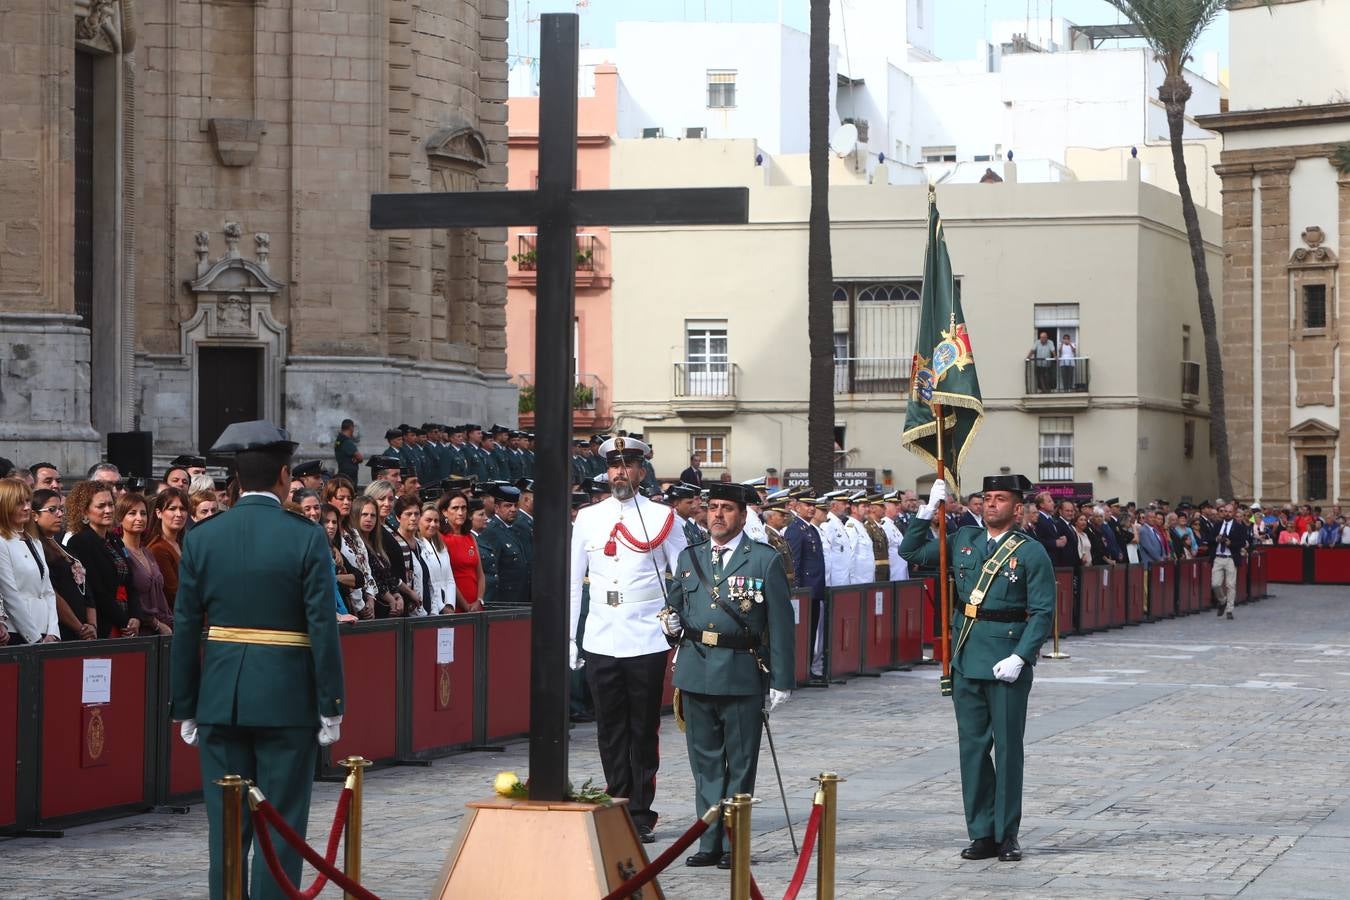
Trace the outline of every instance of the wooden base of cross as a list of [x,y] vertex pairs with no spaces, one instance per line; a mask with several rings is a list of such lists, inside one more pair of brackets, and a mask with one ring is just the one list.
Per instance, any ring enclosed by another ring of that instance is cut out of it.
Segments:
[[[442,870],[433,899],[484,898],[535,900],[544,896],[553,900],[592,900],[605,896],[647,865],[648,860],[622,798],[607,806],[569,802],[494,800],[468,803],[464,822]],[[642,888],[643,898],[664,898],[655,880]]]

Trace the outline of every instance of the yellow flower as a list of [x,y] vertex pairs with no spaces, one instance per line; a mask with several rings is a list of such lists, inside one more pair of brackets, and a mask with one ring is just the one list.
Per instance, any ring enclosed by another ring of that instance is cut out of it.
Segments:
[[517,774],[511,771],[502,771],[497,774],[494,780],[494,791],[499,795],[506,797],[512,796],[520,782]]

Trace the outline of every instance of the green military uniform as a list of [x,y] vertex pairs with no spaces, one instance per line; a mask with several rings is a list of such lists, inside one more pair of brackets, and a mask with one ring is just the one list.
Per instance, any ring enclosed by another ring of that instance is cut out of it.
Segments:
[[[1023,744],[1027,704],[1033,678],[1033,669],[1042,645],[1050,634],[1055,598],[1054,568],[1040,543],[1014,531],[1005,532],[991,548],[986,528],[966,525],[948,536],[948,560],[956,590],[951,626],[952,642],[953,699],[957,723],[963,798],[969,836],[973,842],[988,837],[1000,844],[1017,836],[1021,818],[1024,763]],[[939,564],[939,543],[931,537],[930,521],[916,517],[911,520],[898,552],[908,563],[936,570]],[[1025,662],[1017,681],[1009,683],[994,678],[993,666],[1014,653]],[[984,579],[986,592],[978,604],[980,619],[968,618],[986,561],[995,574]]]
[[530,565],[525,550],[516,531],[499,517],[494,515],[479,536],[479,543],[485,555],[487,551],[484,545],[491,545],[495,559],[496,577],[494,599],[496,605],[528,605],[530,601]]
[[[681,553],[668,601],[684,626],[672,682],[680,690],[688,753],[696,787],[696,811],[700,814],[734,794],[754,792],[761,736],[763,702],[767,687],[789,692],[795,685],[793,617],[789,584],[778,552],[751,539],[742,532],[739,542],[720,566],[714,565],[711,540],[690,546]],[[700,852],[721,854],[727,850],[721,818],[700,838]],[[715,601],[714,594],[740,616],[739,620]],[[769,669],[767,675],[760,667],[759,660]]]
[[498,579],[499,575],[497,543],[485,526],[484,531],[474,532],[478,548],[479,556],[483,571],[485,585],[483,595],[483,603],[485,607],[494,607],[498,599]]
[[532,516],[522,510],[518,510],[516,517],[510,527],[512,531],[516,536],[521,547],[527,569],[531,566],[533,559],[533,526],[534,520]]
[[457,445],[453,443],[445,444],[446,458],[446,473],[444,477],[463,476],[469,475],[471,471],[468,463],[464,445]]
[[863,521],[863,525],[871,545],[874,559],[874,574],[873,581],[878,582],[885,582],[891,580],[889,558],[889,544],[884,531],[880,525],[869,518]]
[[[253,781],[302,837],[307,827],[320,716],[335,718],[343,713],[343,672],[335,612],[333,563],[323,531],[304,517],[284,511],[274,495],[243,496],[230,510],[195,525],[184,541],[175,611],[176,630],[171,651],[172,718],[197,722],[203,790],[210,828],[210,896],[222,897],[222,792],[213,782],[228,773]],[[282,897],[258,852],[253,859],[251,898]],[[280,861],[294,883],[301,878],[301,857],[282,842],[275,842]],[[283,436],[285,432],[265,423],[243,423],[227,428],[213,452],[220,452],[235,428],[264,425]],[[244,814],[244,852],[246,861],[253,833]],[[203,647],[203,624],[210,624]]]
[[339,474],[351,480],[353,484],[357,483],[359,471],[359,465],[355,458],[359,451],[358,445],[354,438],[339,432],[334,443],[334,451],[337,470]]

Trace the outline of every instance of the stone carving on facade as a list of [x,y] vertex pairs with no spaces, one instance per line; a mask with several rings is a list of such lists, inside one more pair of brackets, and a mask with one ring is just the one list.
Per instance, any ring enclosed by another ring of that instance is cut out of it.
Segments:
[[241,167],[250,165],[259,150],[262,135],[266,132],[266,123],[260,119],[218,117],[210,119],[208,123],[209,131],[221,164],[228,167]]
[[260,267],[265,271],[270,271],[269,263],[270,249],[270,233],[264,232],[260,232],[254,235],[255,249],[255,257]]
[[111,51],[121,48],[110,43],[115,41],[120,46],[119,23],[118,0],[78,0],[75,5],[76,17],[76,36],[79,41],[100,46]]
[[213,263],[209,262],[209,234],[201,230],[195,233],[198,276],[186,285],[197,301],[196,314],[181,326],[187,351],[195,340],[222,338],[268,341],[278,334],[284,334],[284,328],[273,319],[271,311],[272,298],[284,288],[284,284],[270,276],[266,260],[270,251],[270,234],[263,233],[254,234],[255,258],[250,259],[240,256],[239,244],[244,234],[238,222],[226,222],[223,230],[226,246],[226,253]]
[[1289,262],[1289,267],[1312,268],[1329,268],[1337,266],[1337,257],[1329,247],[1323,246],[1326,239],[1325,231],[1319,226],[1314,225],[1306,228],[1300,235],[1306,246],[1295,249]]
[[424,148],[430,163],[433,167],[445,167],[473,172],[485,168],[488,160],[487,142],[482,133],[463,120],[456,120],[449,125],[434,132],[425,141]]

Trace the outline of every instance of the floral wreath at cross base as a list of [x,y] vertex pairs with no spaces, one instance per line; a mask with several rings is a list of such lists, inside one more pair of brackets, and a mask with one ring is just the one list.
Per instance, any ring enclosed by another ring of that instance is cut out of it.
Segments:
[[[570,801],[610,806],[614,799],[603,789],[593,783],[593,779],[588,778],[579,788],[575,788],[570,780],[566,783],[565,799]],[[495,777],[493,785],[495,793],[505,798],[525,800],[529,799],[529,782],[528,777],[523,783],[515,771],[501,771]]]

